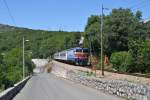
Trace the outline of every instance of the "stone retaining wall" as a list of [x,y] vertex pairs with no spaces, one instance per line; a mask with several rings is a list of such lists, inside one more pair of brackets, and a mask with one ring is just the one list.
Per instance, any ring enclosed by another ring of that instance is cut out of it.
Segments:
[[0,100],[12,100],[14,96],[16,96],[17,93],[23,88],[26,83],[30,78],[31,77],[28,77],[23,80],[14,85],[14,87],[11,87],[1,93],[0,94]]
[[66,68],[68,69],[64,68],[66,67],[54,65],[52,69],[52,73],[60,77],[62,77],[73,81],[87,86],[90,87],[94,88],[101,91],[109,93],[115,95],[119,96],[133,100],[150,100],[150,86],[146,86],[138,84],[132,83],[127,81],[115,80],[108,80],[103,78],[99,78],[84,76],[80,74],[80,71],[70,69]]
[[70,79],[71,80],[82,84],[96,89],[102,91],[107,92],[111,94],[123,97],[134,100],[150,100],[150,87],[142,85],[131,83],[126,81],[114,80],[109,80],[98,78],[90,77],[86,76],[82,76],[77,73],[73,71],[68,71],[67,74],[67,79]]

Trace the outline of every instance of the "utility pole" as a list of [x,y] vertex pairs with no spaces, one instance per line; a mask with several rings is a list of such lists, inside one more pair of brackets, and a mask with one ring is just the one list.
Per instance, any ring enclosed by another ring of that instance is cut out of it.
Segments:
[[104,13],[103,15],[103,10],[108,10],[108,8],[104,8],[102,3],[101,13],[101,17],[100,15],[101,19],[101,73],[103,77],[104,75],[104,70],[103,57],[103,17]]
[[92,65],[92,48],[91,37],[91,33],[89,33],[89,37],[90,49],[90,65]]
[[25,77],[25,65],[24,52],[24,36],[23,38],[23,80]]
[[24,51],[25,47],[25,42],[28,42],[30,40],[25,40],[23,35],[23,49],[22,54],[23,52],[23,80],[25,77],[25,57],[24,53],[25,49]]
[[[44,43],[44,32],[42,32],[42,36],[43,38],[42,42]],[[43,51],[42,57],[44,60],[44,49],[42,47]]]

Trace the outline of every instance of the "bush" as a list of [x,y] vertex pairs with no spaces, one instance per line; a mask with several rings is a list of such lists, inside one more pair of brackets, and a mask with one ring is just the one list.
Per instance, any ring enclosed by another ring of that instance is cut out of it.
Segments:
[[97,64],[96,67],[97,70],[101,70],[101,59],[99,59]]
[[110,60],[110,64],[111,62],[113,64],[113,68],[118,71],[123,72],[131,72],[132,70],[132,66],[133,62],[132,64],[133,60],[132,57],[129,52],[123,51],[124,52],[120,52],[112,53]]
[[[0,90],[5,89],[12,86],[16,83],[22,79],[22,50],[19,48],[13,48],[13,49],[9,51],[2,56],[1,54],[0,57]],[[26,76],[32,73],[33,71],[34,65],[31,60],[31,56],[30,53],[26,52],[28,53],[25,53],[25,72],[26,72],[25,74]]]
[[150,73],[150,40],[130,40],[129,45],[129,51],[134,59],[134,64],[135,68],[134,72],[147,73],[147,74]]

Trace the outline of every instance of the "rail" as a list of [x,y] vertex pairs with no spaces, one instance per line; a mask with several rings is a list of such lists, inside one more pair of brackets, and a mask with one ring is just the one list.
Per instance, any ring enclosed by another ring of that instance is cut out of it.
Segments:
[[150,78],[150,75],[143,74],[137,73],[132,73],[122,72],[109,70],[105,69],[105,71],[115,73],[128,75],[140,77]]

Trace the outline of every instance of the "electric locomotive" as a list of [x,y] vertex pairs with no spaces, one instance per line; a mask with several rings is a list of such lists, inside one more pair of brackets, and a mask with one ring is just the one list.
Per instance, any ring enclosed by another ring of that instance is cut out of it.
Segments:
[[54,54],[54,59],[57,60],[66,62],[73,63],[76,65],[88,65],[88,61],[89,51],[87,48],[76,47],[74,48],[68,49]]

